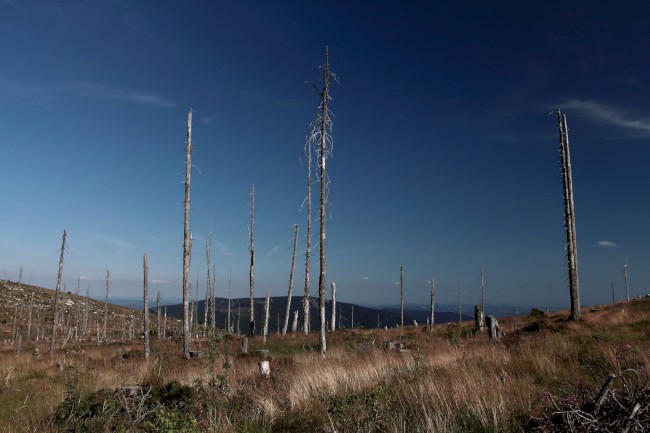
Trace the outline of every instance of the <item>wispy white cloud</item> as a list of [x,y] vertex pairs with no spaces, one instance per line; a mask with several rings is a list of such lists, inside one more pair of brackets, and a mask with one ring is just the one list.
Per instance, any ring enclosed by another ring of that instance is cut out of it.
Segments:
[[365,281],[370,279],[368,278],[370,277],[365,276],[361,278],[361,279]]
[[565,109],[577,111],[588,117],[605,124],[617,126],[634,133],[633,136],[650,136],[650,118],[631,118],[629,114],[624,111],[608,105],[598,103],[592,100],[583,100],[574,99],[566,101],[564,105]]
[[207,124],[211,124],[214,120],[214,118],[212,117],[205,117],[200,119],[200,122],[207,125]]
[[266,253],[266,256],[271,256],[275,254],[280,250],[280,246],[278,245],[276,245],[270,250]]
[[597,245],[601,247],[610,248],[614,248],[618,247],[618,244],[615,243],[610,241],[602,240],[597,242]]
[[92,281],[93,279],[89,277],[85,276],[75,276],[73,277],[75,280],[88,281]]
[[225,244],[221,242],[217,241],[216,244],[219,249],[220,252],[225,256],[231,257],[232,255],[232,254]]
[[91,83],[82,83],[80,86],[80,91],[84,96],[94,98],[114,100],[122,100],[164,108],[170,108],[175,106],[175,104],[160,96],[135,90],[126,90],[114,87]]
[[135,248],[134,245],[124,240],[105,233],[96,233],[98,232],[92,234],[93,237],[102,241],[106,243],[111,246],[116,254],[120,254],[121,253]]
[[4,77],[0,77],[0,98],[18,103],[43,106],[51,104],[60,100],[64,97],[89,98],[94,99],[122,101],[162,108],[168,108],[175,107],[174,103],[161,96],[140,90],[126,89],[87,82],[57,83],[45,85]]
[[152,235],[146,237],[152,242],[159,243],[164,243],[164,241],[162,238]]
[[171,284],[171,282],[167,280],[163,280],[153,279],[149,281],[151,282],[149,283],[154,284]]

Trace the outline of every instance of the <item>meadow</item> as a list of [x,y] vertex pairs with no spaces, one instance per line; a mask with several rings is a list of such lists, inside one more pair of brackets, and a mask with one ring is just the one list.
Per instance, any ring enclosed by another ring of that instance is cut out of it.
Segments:
[[[270,335],[265,345],[260,337],[249,339],[248,353],[242,353],[243,337],[219,332],[192,341],[196,357],[185,359],[179,339],[151,337],[151,359],[145,360],[141,337],[98,344],[94,338],[71,339],[50,358],[47,354],[47,341],[23,341],[19,353],[7,338],[12,326],[9,312],[0,319],[3,345],[0,354],[0,431],[8,432],[492,432],[563,431],[647,431],[650,421],[650,391],[648,371],[650,364],[650,298],[584,309],[581,321],[568,320],[569,312],[543,313],[500,319],[504,335],[501,341],[491,341],[485,333],[476,333],[471,323],[399,328],[346,330],[329,333],[327,358],[320,357],[317,334]],[[270,378],[259,375],[258,364],[266,354],[260,350],[269,350]],[[38,347],[40,360],[32,354]]]

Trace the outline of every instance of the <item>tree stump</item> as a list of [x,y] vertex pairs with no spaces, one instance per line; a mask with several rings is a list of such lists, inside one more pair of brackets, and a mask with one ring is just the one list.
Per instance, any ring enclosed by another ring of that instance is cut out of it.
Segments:
[[270,378],[270,364],[268,360],[263,360],[258,363],[259,371],[260,376],[268,378],[269,376]]
[[244,338],[242,344],[242,353],[248,353],[248,338]]
[[496,341],[500,341],[501,335],[500,325],[499,325],[498,321],[495,317],[491,316],[487,316],[486,320],[487,322],[488,329],[490,338]]
[[484,313],[481,307],[481,306],[476,305],[474,308],[475,330],[476,334],[477,333],[483,332],[484,328],[485,321],[484,318]]

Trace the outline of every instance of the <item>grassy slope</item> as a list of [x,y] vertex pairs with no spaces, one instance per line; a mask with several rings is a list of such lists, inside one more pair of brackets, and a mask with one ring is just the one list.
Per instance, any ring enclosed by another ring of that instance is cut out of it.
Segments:
[[[611,385],[617,399],[638,398],[643,404],[636,418],[648,421],[648,369],[650,365],[650,299],[583,310],[584,319],[580,323],[567,322],[568,313],[501,320],[506,336],[501,343],[490,342],[485,335],[473,336],[468,324],[461,326],[438,325],[431,333],[419,328],[338,332],[328,337],[328,357],[322,360],[315,349],[317,335],[271,336],[265,348],[270,349],[272,377],[268,380],[258,377],[256,350],[263,347],[259,336],[251,342],[251,355],[240,355],[240,338],[225,336],[194,342],[209,356],[199,359],[182,360],[178,341],[152,339],[152,360],[144,362],[140,341],[111,343],[97,347],[93,341],[68,344],[69,352],[59,351],[54,359],[32,360],[31,351],[36,344],[46,354],[45,343],[27,342],[17,357],[7,343],[0,354],[0,431],[108,431],[113,428],[140,431],[322,431],[332,432],[379,431],[528,431],[532,429],[563,431],[560,417],[571,417],[593,399],[610,372],[618,375]],[[145,383],[146,396],[119,397],[112,388]],[[385,340],[401,341],[409,351],[401,353],[384,349]],[[10,330],[10,321],[6,320],[0,332]],[[168,384],[178,380],[176,388]]]

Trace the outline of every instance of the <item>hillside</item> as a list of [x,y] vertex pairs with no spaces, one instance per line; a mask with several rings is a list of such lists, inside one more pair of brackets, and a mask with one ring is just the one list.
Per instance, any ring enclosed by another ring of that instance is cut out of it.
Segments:
[[[342,330],[327,334],[327,357],[318,354],[318,334],[271,335],[265,344],[260,337],[250,338],[248,353],[242,353],[242,338],[221,332],[192,340],[192,349],[200,356],[184,359],[179,341],[171,332],[177,320],[168,321],[169,333],[165,338],[152,337],[152,357],[145,361],[140,337],[119,339],[121,318],[136,311],[111,306],[114,337],[98,346],[93,338],[58,344],[54,358],[47,357],[47,341],[25,340],[20,353],[6,338],[11,335],[13,313],[34,295],[46,316],[48,290],[0,282],[2,330],[5,339],[0,351],[0,432],[107,432],[111,431],[254,432],[484,432],[647,431],[650,420],[650,299],[583,308],[581,321],[569,321],[567,310],[549,314],[538,311],[530,315],[501,319],[502,341],[491,341],[485,333],[474,333],[471,321],[458,325],[438,324],[430,331],[423,327]],[[261,350],[269,350],[270,378],[258,374]],[[74,306],[86,301],[67,293],[61,303],[76,302],[68,307],[69,323],[73,323]],[[44,354],[40,359],[31,355],[36,347]],[[92,303],[92,310],[100,311],[101,303]],[[17,328],[25,324],[20,313]]]

